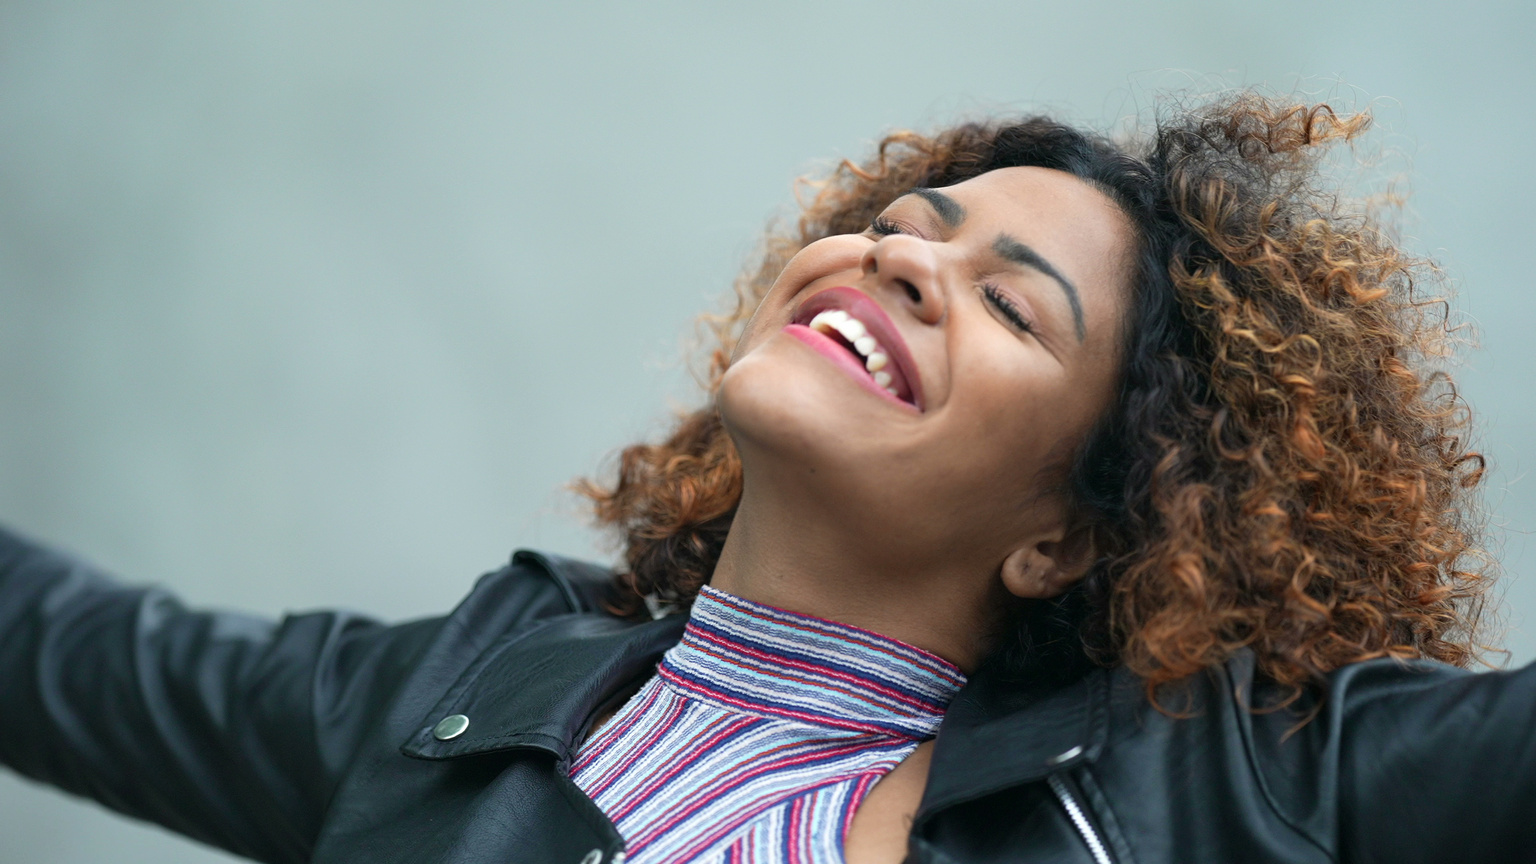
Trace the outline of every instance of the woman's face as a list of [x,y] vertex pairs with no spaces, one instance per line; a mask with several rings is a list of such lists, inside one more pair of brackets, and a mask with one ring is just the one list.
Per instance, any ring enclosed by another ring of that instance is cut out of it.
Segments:
[[747,495],[758,485],[792,489],[837,518],[852,542],[869,544],[891,560],[920,565],[924,557],[964,555],[994,567],[1014,543],[1047,519],[1065,519],[1065,501],[1059,490],[1067,462],[1114,397],[1133,243],[1129,221],[1107,196],[1066,172],[1017,166],[996,170],[944,189],[919,189],[892,202],[868,232],[825,238],[806,247],[789,262],[747,325],[719,391],[718,407],[743,457]]

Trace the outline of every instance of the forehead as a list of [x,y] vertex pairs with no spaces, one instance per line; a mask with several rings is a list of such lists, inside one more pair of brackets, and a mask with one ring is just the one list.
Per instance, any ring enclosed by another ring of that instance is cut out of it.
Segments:
[[1127,218],[1111,198],[1092,184],[1064,171],[1032,166],[1018,166],[993,170],[946,188],[944,192],[965,205],[968,219],[972,214],[988,221],[1017,219],[1019,231],[1030,224],[1046,231],[1058,220],[1078,221],[1084,228],[1093,227],[1104,241],[1126,243],[1130,229]]

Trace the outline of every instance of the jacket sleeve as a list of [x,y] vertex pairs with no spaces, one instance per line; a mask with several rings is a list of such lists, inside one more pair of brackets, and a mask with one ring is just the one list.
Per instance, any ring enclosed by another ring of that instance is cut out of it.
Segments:
[[1436,664],[1414,663],[1408,672],[1392,661],[1374,661],[1343,669],[1333,683],[1330,700],[1339,707],[1340,823],[1342,860],[1357,862],[1452,861],[1536,861],[1536,664],[1519,670],[1474,674]]
[[19,772],[244,856],[266,861],[307,861],[331,792],[367,728],[368,718],[382,711],[404,672],[443,625],[441,618],[388,627],[366,618],[332,612],[291,616],[278,623],[238,614],[189,611],[161,589],[120,587],[88,566],[0,529],[0,761]]

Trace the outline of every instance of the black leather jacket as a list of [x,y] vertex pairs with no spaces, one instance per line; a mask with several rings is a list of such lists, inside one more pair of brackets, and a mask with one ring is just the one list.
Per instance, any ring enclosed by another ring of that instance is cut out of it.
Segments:
[[[232,615],[188,612],[162,591],[118,587],[76,562],[0,531],[0,760],[18,771],[250,858],[276,862],[613,862],[624,846],[608,819],[566,777],[567,766],[594,715],[624,699],[682,633],[681,616],[636,626],[592,610],[606,570],[522,551],[445,617],[390,626],[335,612],[295,615],[279,623]],[[1265,695],[1242,655],[1189,686],[1189,716],[1176,718],[1149,708],[1138,682],[1122,671],[1099,670],[1064,686],[1026,687],[978,673],[956,699],[939,733],[926,792],[911,832],[910,861],[941,862],[1446,862],[1536,861],[1536,670],[1471,674],[1430,663],[1365,662],[1335,673],[1312,721],[1298,728],[1294,711],[1252,712],[1250,702]],[[440,719],[467,716],[468,729],[446,741],[433,736]]]

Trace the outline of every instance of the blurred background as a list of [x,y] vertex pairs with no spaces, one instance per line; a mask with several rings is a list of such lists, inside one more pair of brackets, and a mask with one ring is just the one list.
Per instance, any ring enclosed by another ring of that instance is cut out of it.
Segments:
[[[0,5],[0,521],[93,558],[131,580],[160,582],[197,603],[270,612],[342,605],[393,619],[442,612],[517,545],[609,558],[562,484],[601,467],[616,446],[664,429],[671,408],[698,401],[683,358],[694,314],[716,305],[769,218],[790,212],[792,178],[865,153],[878,133],[988,113],[1046,110],[1109,130],[1149,113],[1160,93],[1253,84],[1375,111],[1379,129],[1361,152],[1382,157],[1373,175],[1410,195],[1401,226],[1409,246],[1446,266],[1483,344],[1458,371],[1495,470],[1486,491],[1495,544],[1506,569],[1503,641],[1516,665],[1536,657],[1536,580],[1529,536],[1536,523],[1536,401],[1531,398],[1536,298],[1528,279],[1532,232],[1536,6],[1511,2],[1450,8],[1431,3],[1039,2],[510,3],[192,2],[70,3],[12,0]],[[234,860],[0,772],[0,861],[39,864]]]

